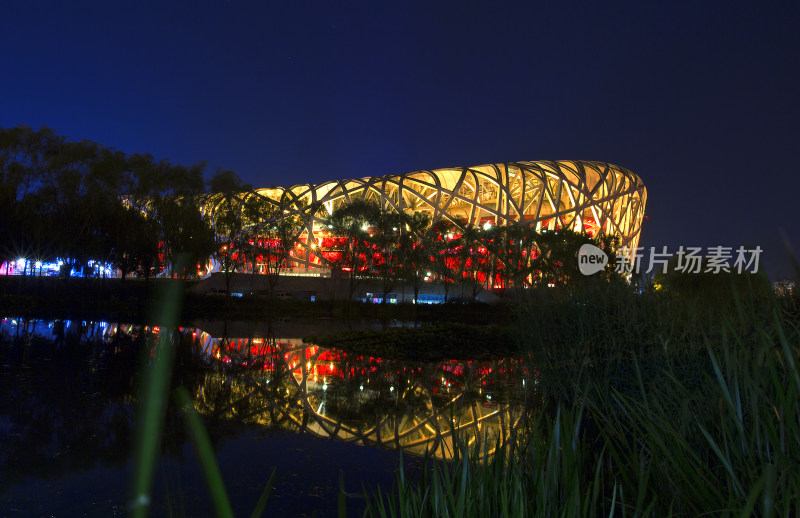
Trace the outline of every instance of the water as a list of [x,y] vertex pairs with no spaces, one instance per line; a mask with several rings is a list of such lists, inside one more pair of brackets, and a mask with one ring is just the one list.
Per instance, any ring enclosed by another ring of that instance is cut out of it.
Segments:
[[[454,432],[473,446],[493,446],[497,438],[506,437],[520,420],[526,373],[518,361],[418,363],[361,356],[304,343],[300,336],[339,330],[342,324],[331,321],[289,321],[266,324],[199,322],[170,334],[177,350],[172,383],[187,387],[210,435],[236,515],[250,513],[274,467],[278,478],[268,504],[268,514],[283,516],[335,516],[340,471],[348,492],[361,492],[363,481],[369,490],[392,488],[402,449],[407,471],[413,474],[426,450],[443,459],[452,453]],[[141,357],[147,357],[156,337],[169,330],[121,324],[70,322],[30,322],[5,319],[0,327],[3,336],[0,377],[0,504],[3,516],[110,516],[127,514]],[[169,405],[165,421],[163,448],[154,482],[153,515],[206,516],[213,514],[203,478],[175,405]],[[349,501],[350,515],[359,516],[360,501]]]

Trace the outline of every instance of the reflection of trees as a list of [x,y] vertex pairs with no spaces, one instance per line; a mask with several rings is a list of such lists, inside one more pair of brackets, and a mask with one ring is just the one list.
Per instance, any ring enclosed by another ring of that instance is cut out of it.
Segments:
[[7,484],[28,476],[50,478],[78,469],[87,469],[99,462],[104,465],[122,465],[129,454],[132,436],[134,403],[130,395],[135,385],[135,346],[130,339],[107,345],[99,340],[82,340],[76,335],[70,335],[62,342],[29,335],[3,341],[3,371],[0,377],[0,391],[4,395],[0,402],[0,477]]
[[[0,364],[0,449],[0,488],[28,477],[57,478],[71,472],[89,469],[98,465],[120,467],[128,460],[133,442],[138,385],[142,376],[139,370],[140,360],[154,347],[157,337],[152,328],[116,324],[101,326],[95,322],[74,322],[69,326],[57,321],[50,327],[47,322],[22,321],[0,337],[2,360]],[[198,384],[197,343],[189,333],[172,333],[172,338],[176,351],[172,385],[182,384],[194,388]],[[164,450],[173,454],[180,454],[185,438],[178,414],[170,404],[166,418]]]
[[423,387],[420,377],[421,368],[409,368],[403,362],[359,356],[347,356],[342,365],[342,371],[350,374],[341,378],[333,376],[329,377],[327,395],[315,390],[310,396],[316,398],[324,398],[326,411],[328,416],[346,423],[351,423],[358,428],[365,429],[369,426],[375,426],[390,416],[400,417],[405,414],[426,411],[431,406],[430,395]]

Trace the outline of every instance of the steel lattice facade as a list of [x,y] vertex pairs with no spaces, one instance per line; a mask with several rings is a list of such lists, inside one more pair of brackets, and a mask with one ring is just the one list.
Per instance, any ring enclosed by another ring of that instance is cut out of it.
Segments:
[[304,228],[297,240],[298,247],[293,259],[297,267],[319,266],[319,260],[313,252],[325,218],[342,205],[361,199],[379,204],[382,209],[406,213],[427,212],[432,224],[444,218],[459,226],[506,225],[524,223],[534,225],[537,230],[568,228],[593,234],[610,234],[619,236],[621,247],[635,248],[638,243],[646,203],[646,189],[640,178],[629,170],[612,164],[589,161],[536,161],[500,163],[477,166],[418,171],[410,173],[298,185],[288,188],[259,189],[255,193],[270,203],[289,209],[284,213],[301,216]]

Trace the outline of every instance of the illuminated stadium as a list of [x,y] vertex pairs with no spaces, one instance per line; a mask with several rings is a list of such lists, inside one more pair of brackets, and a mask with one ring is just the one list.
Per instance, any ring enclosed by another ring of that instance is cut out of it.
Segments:
[[646,189],[640,178],[627,169],[611,164],[589,161],[536,161],[500,163],[476,166],[417,171],[410,173],[297,185],[287,188],[258,189],[254,193],[284,217],[296,217],[300,224],[295,235],[295,248],[291,254],[291,267],[303,269],[325,267],[325,259],[319,252],[326,233],[325,220],[335,210],[356,200],[363,200],[376,204],[383,210],[406,214],[425,213],[432,224],[445,219],[463,230],[466,226],[487,227],[527,223],[538,231],[568,228],[594,235],[602,234],[619,236],[621,247],[633,248],[637,246],[646,203]]

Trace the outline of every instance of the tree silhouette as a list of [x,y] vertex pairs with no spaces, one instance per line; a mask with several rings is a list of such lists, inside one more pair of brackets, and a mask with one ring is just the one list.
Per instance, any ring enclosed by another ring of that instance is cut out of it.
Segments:
[[411,285],[414,295],[414,303],[417,304],[419,292],[430,268],[430,253],[423,243],[429,226],[429,218],[425,213],[415,212],[410,214],[402,214],[402,220],[400,228],[401,233],[399,238],[400,260],[400,276],[402,281]]
[[349,281],[348,300],[352,300],[355,291],[363,276],[371,270],[374,253],[369,229],[376,223],[380,216],[380,210],[376,205],[360,200],[355,200],[348,205],[344,205],[335,210],[325,221],[330,236],[325,240],[326,245],[322,255],[333,272],[346,273]]
[[227,295],[230,296],[230,285],[233,273],[242,269],[245,263],[243,250],[245,235],[246,221],[243,210],[243,201],[247,192],[252,190],[251,186],[242,184],[235,172],[228,170],[219,170],[209,182],[211,193],[209,201],[213,206],[213,226],[216,238],[215,257],[224,275]]

